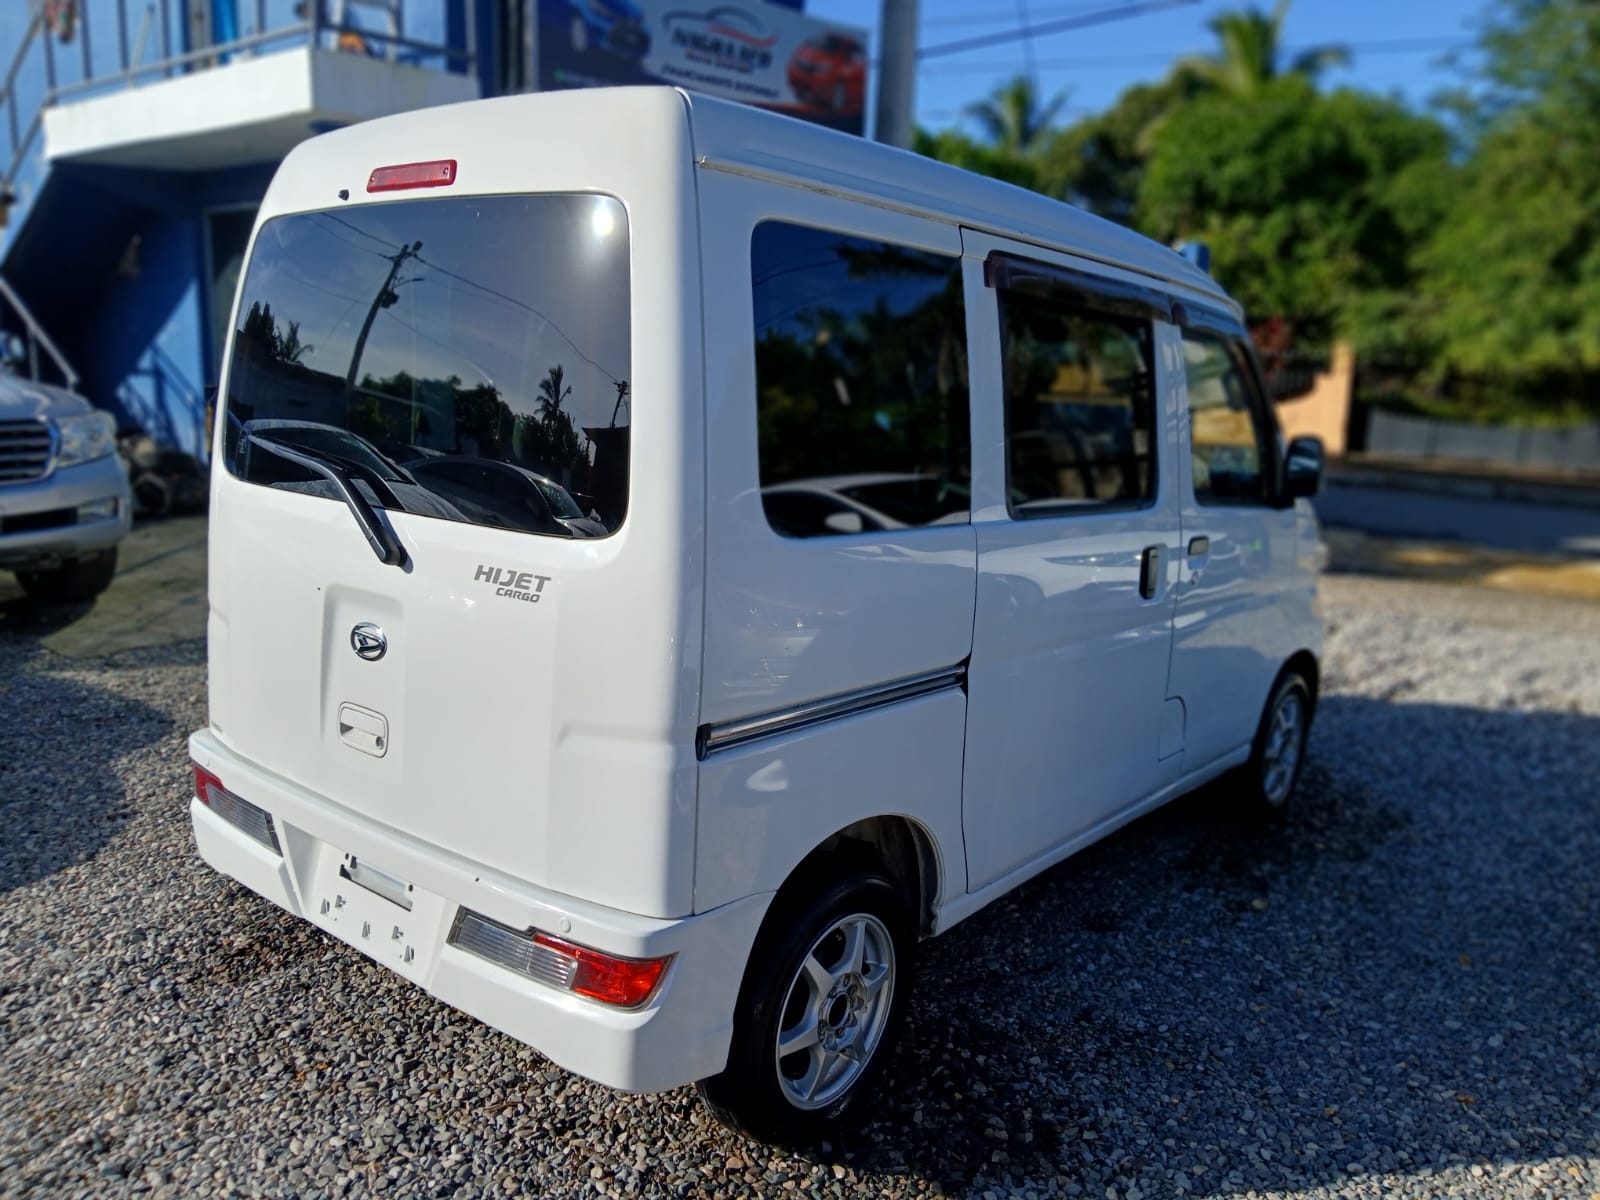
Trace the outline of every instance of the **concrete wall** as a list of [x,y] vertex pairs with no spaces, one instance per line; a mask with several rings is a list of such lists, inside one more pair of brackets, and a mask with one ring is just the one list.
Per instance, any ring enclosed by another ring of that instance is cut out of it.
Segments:
[[1301,436],[1316,436],[1321,439],[1329,456],[1340,457],[1346,452],[1355,376],[1355,358],[1352,346],[1343,342],[1335,344],[1329,370],[1315,376],[1310,390],[1302,396],[1279,402],[1275,408],[1286,440]]

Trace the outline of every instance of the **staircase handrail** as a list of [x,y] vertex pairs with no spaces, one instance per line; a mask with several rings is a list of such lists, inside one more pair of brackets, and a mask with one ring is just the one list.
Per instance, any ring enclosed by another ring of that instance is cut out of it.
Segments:
[[[45,110],[67,97],[119,86],[131,86],[150,76],[166,75],[200,64],[220,62],[239,54],[256,55],[267,45],[298,40],[316,47],[324,34],[339,30],[328,22],[320,0],[309,5],[309,19],[265,30],[265,4],[257,0],[257,31],[227,41],[173,54],[164,5],[161,9],[159,56],[142,62],[143,35],[130,53],[127,25],[127,0],[117,0],[118,66],[97,75],[91,71],[89,6],[79,8],[78,35],[83,61],[83,78],[66,83],[57,83],[54,56],[40,0],[28,0],[30,15],[26,31],[0,86],[0,107],[5,107],[13,146],[11,157],[0,177],[0,206],[10,202],[12,186],[40,134]],[[469,11],[463,26],[463,45],[429,43],[401,35],[403,20],[398,14],[403,0],[394,0],[395,14],[389,31],[361,29],[360,37],[384,48],[392,60],[398,50],[439,57],[448,65],[470,71],[477,61],[476,24]],[[16,80],[42,33],[45,57],[46,87],[26,129],[21,126],[15,88]]]
[[30,4],[28,24],[0,88],[0,106],[6,107],[13,152],[4,174],[0,176],[0,204],[9,198],[10,188],[42,124],[43,104],[34,114],[24,134],[19,128],[15,90],[15,84],[29,53],[43,26],[43,6]]
[[29,341],[31,373],[34,379],[38,378],[36,346],[42,346],[51,358],[69,390],[77,392],[81,378],[48,334],[21,297],[4,277],[0,275],[0,298],[4,299],[23,322]]

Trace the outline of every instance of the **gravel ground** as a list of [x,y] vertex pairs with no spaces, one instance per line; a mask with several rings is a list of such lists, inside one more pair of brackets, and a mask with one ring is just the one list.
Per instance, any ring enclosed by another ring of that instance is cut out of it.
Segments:
[[1337,576],[1325,590],[1331,630],[1325,695],[1296,812],[1283,829],[1261,834],[1230,820],[1224,790],[1182,801],[1058,868],[924,948],[911,1030],[873,1123],[861,1137],[799,1156],[747,1145],[709,1123],[688,1089],[648,1099],[618,1095],[552,1068],[535,1053],[449,1009],[201,865],[188,833],[185,734],[204,719],[202,651],[194,646],[71,664],[18,634],[0,634],[0,1186],[5,1195],[781,1196],[1068,1195],[1117,1200],[1185,1196],[1600,1196],[1600,616],[1595,606]]

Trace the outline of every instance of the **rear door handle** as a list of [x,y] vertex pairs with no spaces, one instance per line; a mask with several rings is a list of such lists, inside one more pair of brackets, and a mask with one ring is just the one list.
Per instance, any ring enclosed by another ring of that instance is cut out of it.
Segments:
[[1162,548],[1159,544],[1146,547],[1141,555],[1140,596],[1146,600],[1154,598],[1159,588],[1161,573]]
[[1192,538],[1188,543],[1187,552],[1188,557],[1193,558],[1199,557],[1209,554],[1210,540],[1208,536],[1200,535]]

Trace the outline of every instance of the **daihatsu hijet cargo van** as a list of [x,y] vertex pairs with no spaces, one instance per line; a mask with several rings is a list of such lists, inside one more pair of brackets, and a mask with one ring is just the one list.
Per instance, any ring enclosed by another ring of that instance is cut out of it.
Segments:
[[316,138],[290,154],[265,196],[236,303],[216,434],[210,551],[210,725],[193,736],[195,839],[208,862],[438,996],[595,1081],[641,1092],[695,1082],[720,1119],[762,1138],[803,1139],[849,1118],[884,1064],[905,1011],[914,948],[1050,865],[1199,782],[1237,768],[1239,802],[1278,810],[1293,791],[1318,687],[1317,533],[1307,504],[1321,466],[1315,443],[1281,445],[1234,302],[1176,253],[1060,204],[920,158],[767,114],[662,88],[524,96],[412,113]]

